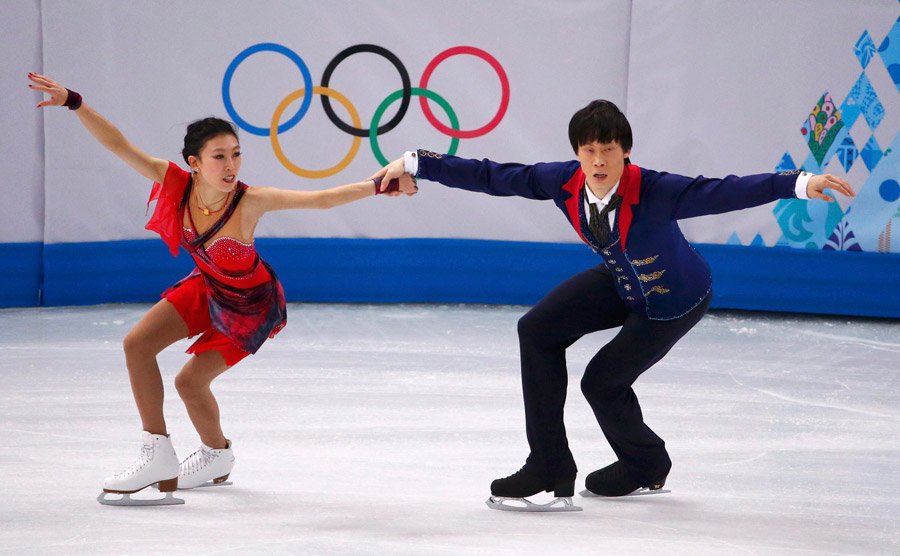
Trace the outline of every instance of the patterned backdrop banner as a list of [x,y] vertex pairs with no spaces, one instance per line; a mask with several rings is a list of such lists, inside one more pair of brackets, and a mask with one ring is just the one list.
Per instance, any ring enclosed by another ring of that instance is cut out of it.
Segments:
[[[628,112],[636,131],[634,161],[657,169],[710,176],[796,170],[836,174],[849,180],[858,194],[855,199],[839,198],[837,202],[786,200],[741,213],[683,221],[683,228],[693,242],[822,250],[885,252],[899,252],[897,219],[900,208],[900,153],[896,147],[900,135],[900,2],[893,0],[854,2],[801,0],[787,3],[711,3],[698,0],[679,2],[677,8],[651,0],[634,1]],[[662,20],[670,31],[662,32]]]
[[[859,63],[860,75],[841,103],[837,105],[829,92],[824,92],[799,131],[807,140],[809,152],[799,169],[817,173],[841,169],[847,174],[855,167],[868,175],[860,185],[859,194],[843,212],[837,205],[827,205],[825,210],[808,210],[808,203],[797,201],[782,201],[775,207],[775,214],[784,234],[776,245],[827,250],[890,252],[893,239],[895,253],[900,250],[900,245],[897,241],[900,227],[896,231],[893,222],[900,217],[900,161],[898,118],[895,113],[880,135],[893,136],[885,149],[880,145],[876,133],[886,119],[885,105],[880,98],[891,96],[891,106],[900,106],[895,97],[900,94],[900,17],[887,34],[876,43],[868,30],[864,30],[852,49]],[[887,73],[893,87],[882,86],[879,92],[869,78],[869,73]],[[798,167],[787,151],[775,170],[788,171]]]

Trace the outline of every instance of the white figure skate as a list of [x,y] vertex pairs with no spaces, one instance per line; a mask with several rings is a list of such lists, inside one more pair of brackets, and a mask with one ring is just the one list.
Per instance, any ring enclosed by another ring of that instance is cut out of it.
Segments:
[[[184,504],[184,500],[173,497],[173,493],[178,487],[178,461],[170,438],[165,435],[155,435],[142,430],[142,448],[140,458],[131,466],[124,471],[105,479],[103,491],[97,499],[100,504],[122,506],[143,506]],[[160,492],[165,493],[165,497],[153,499],[131,498],[130,495],[157,483]],[[106,497],[108,493],[122,495],[120,499]]]
[[233,484],[230,482],[226,482],[233,468],[235,460],[231,441],[226,439],[226,447],[222,449],[214,449],[201,443],[200,448],[183,460],[180,464],[178,479],[178,489],[189,489],[207,486],[223,486]]

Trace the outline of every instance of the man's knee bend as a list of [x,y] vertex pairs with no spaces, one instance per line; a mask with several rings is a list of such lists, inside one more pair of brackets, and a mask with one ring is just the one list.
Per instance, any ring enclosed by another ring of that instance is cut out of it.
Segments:
[[518,320],[517,328],[518,334],[520,338],[530,338],[532,339],[541,337],[547,332],[545,324],[539,315],[533,311],[529,311]]
[[595,378],[584,375],[580,383],[580,387],[583,394],[589,400],[595,397],[598,391],[598,382]]
[[581,381],[581,390],[586,399],[590,401],[607,401],[615,399],[622,394],[623,388],[600,376],[590,376],[586,374]]

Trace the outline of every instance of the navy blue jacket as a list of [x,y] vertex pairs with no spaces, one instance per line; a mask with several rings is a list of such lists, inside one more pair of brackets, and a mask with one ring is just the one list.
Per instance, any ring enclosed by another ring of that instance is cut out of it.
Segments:
[[698,305],[711,291],[711,277],[708,263],[686,240],[677,223],[679,219],[727,212],[765,204],[779,199],[794,198],[797,174],[760,174],[743,177],[731,176],[721,179],[698,177],[694,178],[639,168],[633,164],[626,165],[617,193],[623,196],[623,202],[616,214],[612,235],[606,245],[600,245],[590,232],[583,202],[584,175],[577,160],[528,165],[513,163],[499,164],[486,159],[475,160],[418,150],[418,177],[438,182],[446,186],[498,196],[517,196],[539,200],[553,200],[566,216],[580,237],[600,255],[614,278],[618,295],[631,310],[639,312],[654,320],[670,320],[682,316]]

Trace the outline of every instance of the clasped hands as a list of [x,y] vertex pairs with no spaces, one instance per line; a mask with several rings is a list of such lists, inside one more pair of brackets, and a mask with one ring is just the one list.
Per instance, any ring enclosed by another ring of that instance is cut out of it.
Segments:
[[404,157],[400,158],[390,163],[382,168],[368,179],[382,178],[381,187],[381,191],[384,191],[389,183],[394,179],[398,179],[400,183],[400,190],[387,195],[394,196],[404,194],[410,196],[418,193],[418,187],[415,179],[412,175],[405,172]]

